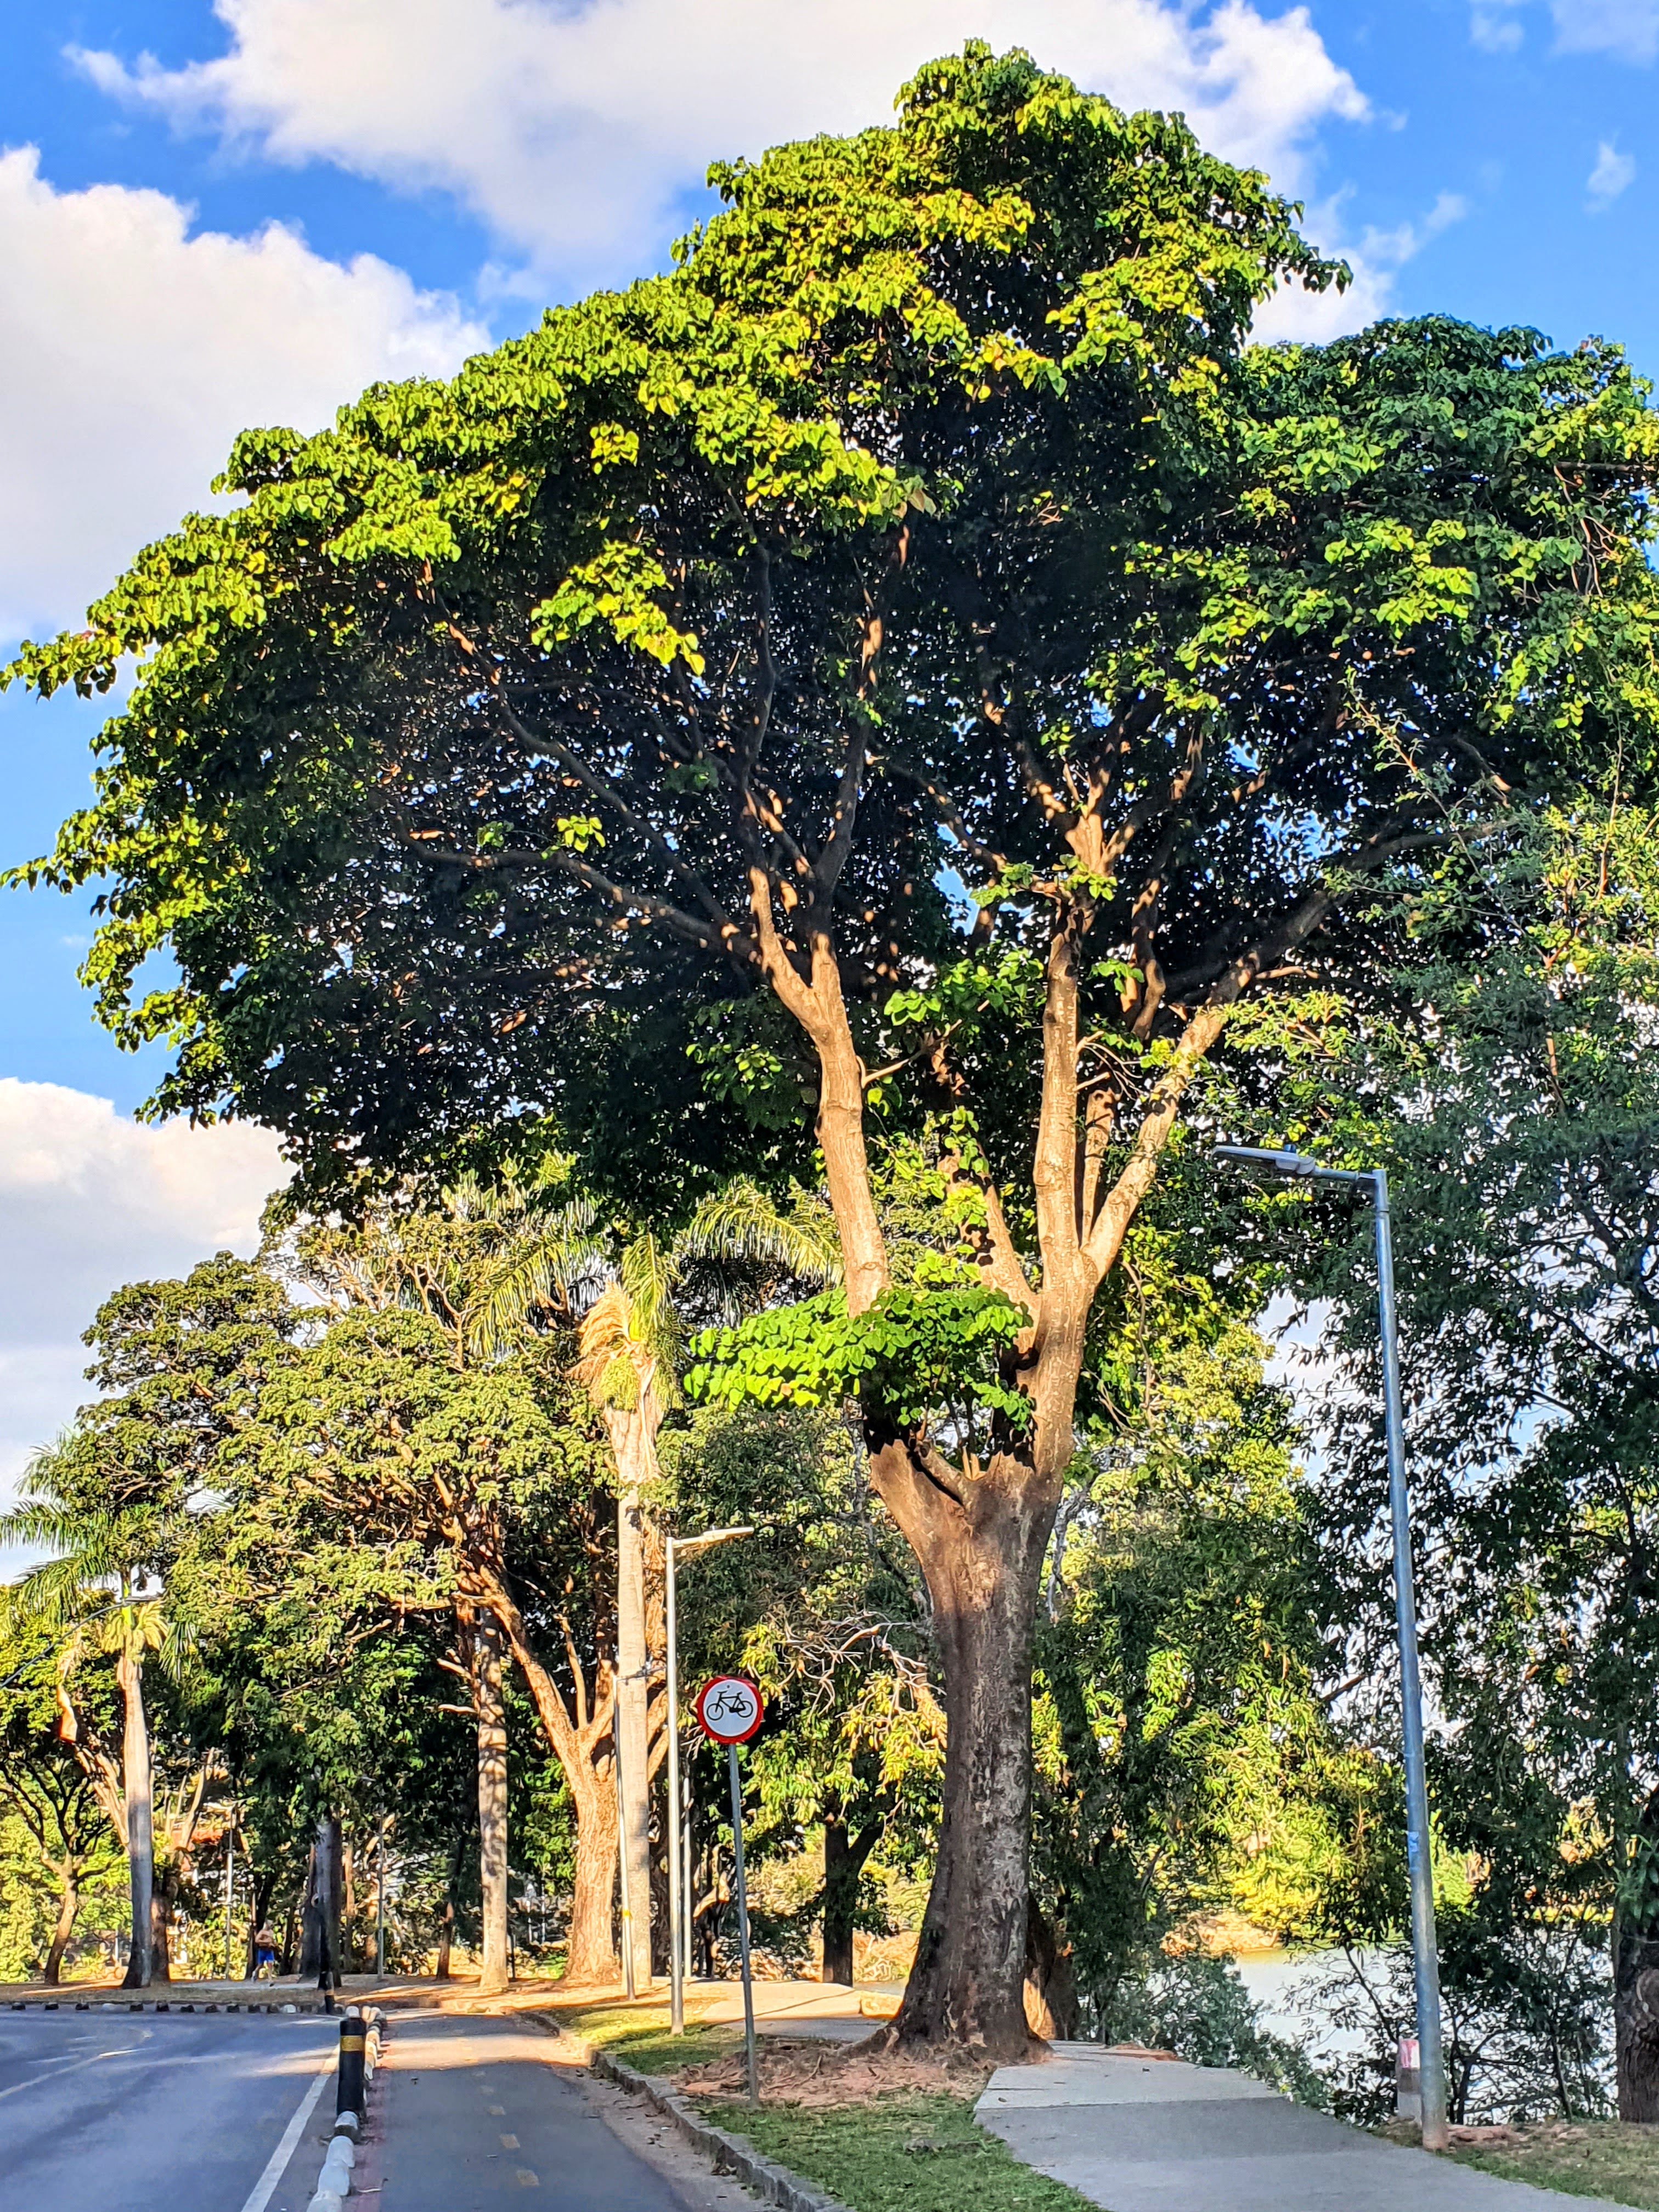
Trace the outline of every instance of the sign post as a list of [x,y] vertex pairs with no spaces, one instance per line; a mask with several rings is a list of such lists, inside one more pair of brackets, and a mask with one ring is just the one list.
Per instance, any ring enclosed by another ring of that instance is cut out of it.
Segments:
[[742,1794],[737,1746],[752,1737],[760,1727],[764,1710],[758,1687],[744,1678],[731,1675],[717,1677],[704,1686],[695,1704],[696,1717],[706,1735],[727,1747],[733,1834],[734,1887],[738,1912],[744,2005],[748,2100],[751,2107],[759,2104],[750,1939],[743,1844]]

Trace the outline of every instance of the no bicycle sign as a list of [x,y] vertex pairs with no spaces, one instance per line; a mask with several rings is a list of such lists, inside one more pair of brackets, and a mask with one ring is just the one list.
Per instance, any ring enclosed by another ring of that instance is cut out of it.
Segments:
[[698,1692],[694,1709],[698,1723],[707,1735],[718,1742],[730,1746],[746,1741],[758,1730],[763,1717],[763,1704],[757,1686],[744,1678],[727,1675],[713,1679]]

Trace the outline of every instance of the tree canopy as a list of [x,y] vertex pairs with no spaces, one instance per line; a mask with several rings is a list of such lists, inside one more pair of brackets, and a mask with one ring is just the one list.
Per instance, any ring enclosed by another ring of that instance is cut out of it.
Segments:
[[[1618,349],[1425,319],[1314,348],[1248,348],[1251,310],[1279,283],[1338,283],[1265,179],[1208,156],[1179,118],[1126,114],[1030,62],[973,46],[917,73],[891,126],[717,167],[722,210],[682,243],[672,273],[559,310],[452,381],[374,388],[324,434],[248,433],[222,480],[243,502],[149,548],[77,634],[21,656],[30,684],[106,690],[137,659],[132,696],[106,728],[97,799],[28,878],[109,884],[88,974],[118,1035],[175,1046],[155,1109],[255,1114],[283,1132],[315,1195],[356,1176],[556,1139],[621,1205],[805,1163],[810,1119],[841,1238],[850,1351],[874,1480],[927,1577],[951,1715],[939,1873],[902,2032],[1021,2048],[1030,1638],[1044,1548],[1073,1456],[1091,1313],[1187,1114],[1276,1111],[1339,1012],[1392,1008],[1416,908],[1450,861],[1495,850],[1618,761],[1629,788],[1652,784],[1651,415]],[[897,1285],[871,1151],[903,1139],[928,1158],[940,1208],[934,1267]],[[936,1379],[988,1365],[964,1426]],[[165,945],[179,980],[149,991],[143,963]]]

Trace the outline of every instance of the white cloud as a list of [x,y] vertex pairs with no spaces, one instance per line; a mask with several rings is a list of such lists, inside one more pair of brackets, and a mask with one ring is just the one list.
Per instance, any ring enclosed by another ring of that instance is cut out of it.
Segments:
[[177,1274],[220,1249],[251,1255],[258,1242],[258,1217],[266,1195],[287,1178],[272,1133],[249,1124],[196,1129],[179,1121],[153,1127],[122,1120],[108,1101],[60,1085],[0,1078],[0,1504],[8,1499],[31,1451],[49,1440],[91,1392],[82,1375],[88,1355],[77,1340],[103,1299],[126,1281]]
[[1651,64],[1659,50],[1659,0],[1551,0],[1551,10],[1556,27],[1558,50],[1567,52],[1604,52],[1641,64]]
[[1469,203],[1460,194],[1442,192],[1425,216],[1384,231],[1368,226],[1358,241],[1346,241],[1343,220],[1345,194],[1311,210],[1307,229],[1324,252],[1347,259],[1354,278],[1346,292],[1310,293],[1297,286],[1280,290],[1258,312],[1254,328],[1258,341],[1318,343],[1362,329],[1391,311],[1391,289],[1398,269],[1441,232],[1469,214]]
[[1471,11],[1470,38],[1474,46],[1488,52],[1498,53],[1514,51],[1522,44],[1522,27],[1515,18],[1515,12],[1526,0],[1477,0]]
[[0,641],[73,621],[143,543],[207,501],[207,489],[238,428],[262,422],[316,428],[374,378],[449,372],[489,334],[463,319],[453,302],[418,293],[404,273],[367,254],[343,266],[314,254],[294,232],[275,224],[248,238],[189,234],[189,210],[161,193],[106,185],[61,193],[40,177],[34,149],[0,152]]
[[325,161],[403,190],[444,189],[473,210],[509,248],[579,283],[655,262],[679,204],[714,157],[759,151],[769,142],[883,120],[897,86],[920,62],[979,34],[1002,48],[1014,44],[1126,104],[1182,109],[1215,151],[1267,168],[1284,189],[1303,184],[1314,132],[1332,116],[1358,121],[1370,112],[1364,94],[1328,55],[1304,6],[1269,18],[1245,0],[1226,0],[1206,11],[1158,0],[982,0],[967,18],[955,0],[215,0],[231,40],[223,57],[168,70],[145,56],[131,64],[107,53],[77,53],[78,63],[104,90],[283,161]]
[[1589,210],[1593,213],[1602,212],[1632,184],[1638,172],[1635,157],[1620,153],[1611,142],[1600,141],[1597,160],[1586,182]]

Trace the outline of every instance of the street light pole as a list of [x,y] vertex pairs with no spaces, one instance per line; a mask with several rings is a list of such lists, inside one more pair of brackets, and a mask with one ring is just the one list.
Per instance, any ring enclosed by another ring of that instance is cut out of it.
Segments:
[[1212,1157],[1282,1179],[1340,1184],[1368,1192],[1371,1200],[1379,1290],[1379,1316],[1397,1633],[1400,1651],[1410,1898],[1419,2067],[1421,2139],[1426,2149],[1443,2150],[1449,2142],[1439,1984],[1408,1493],[1406,1475],[1389,1199],[1386,1170],[1335,1170],[1294,1152],[1223,1145],[1212,1147]]
[[670,1900],[671,2033],[684,2033],[684,1985],[690,1966],[689,1935],[682,1923],[682,1875],[677,1624],[677,1560],[752,1534],[753,1528],[744,1526],[710,1531],[691,1539],[666,1538],[665,1553],[668,1727],[668,1819]]

